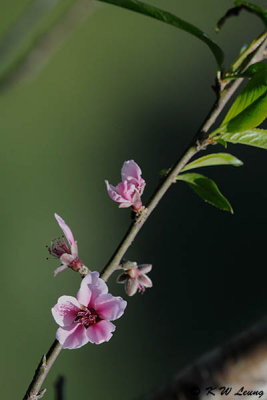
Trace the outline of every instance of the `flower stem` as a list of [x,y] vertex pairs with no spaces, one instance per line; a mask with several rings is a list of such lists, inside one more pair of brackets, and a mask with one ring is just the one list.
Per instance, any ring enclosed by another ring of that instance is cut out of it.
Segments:
[[[187,149],[168,173],[164,181],[160,184],[149,202],[147,207],[135,221],[130,226],[124,237],[100,275],[103,280],[107,281],[113,272],[118,269],[124,255],[134,240],[140,230],[154,209],[175,180],[175,178],[194,155],[207,147],[208,142],[206,142],[207,132],[214,123],[223,110],[225,106],[232,97],[244,79],[240,78],[228,83],[224,89],[219,91],[218,97],[216,101],[201,127],[196,134]],[[38,400],[44,396],[46,389],[41,390],[42,385],[49,371],[63,348],[56,339],[47,354],[43,356],[36,370],[33,378],[23,400]],[[245,67],[264,58],[264,52],[266,49],[266,36],[262,43],[255,52],[253,56]]]

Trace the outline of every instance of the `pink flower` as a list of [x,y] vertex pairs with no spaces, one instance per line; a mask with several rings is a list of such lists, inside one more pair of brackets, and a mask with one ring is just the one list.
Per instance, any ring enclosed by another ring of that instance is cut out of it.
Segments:
[[109,184],[107,180],[105,181],[107,188],[108,193],[111,199],[116,202],[120,203],[119,207],[124,208],[132,206],[134,211],[138,211],[142,206],[141,196],[144,190],[145,185],[145,181],[141,177],[141,170],[137,164],[133,160],[129,160],[124,162],[121,172],[121,177],[122,181],[115,187]]
[[58,303],[52,308],[52,313],[56,323],[60,326],[57,331],[56,336],[63,348],[74,349],[82,346],[89,342],[97,344],[109,341],[112,335],[115,330],[115,326],[110,322],[121,317],[124,312],[127,302],[120,297],[115,297],[108,293],[108,289],[106,283],[100,278],[98,272],[91,272],[82,280],[80,288],[77,294],[77,298],[70,296],[62,296],[58,299]]
[[146,264],[138,265],[134,262],[128,261],[123,266],[124,272],[118,276],[117,281],[119,283],[125,283],[125,290],[128,296],[132,296],[138,291],[142,293],[144,292],[146,288],[152,288],[152,282],[150,278],[146,274],[152,270],[152,264]]
[[66,238],[68,243],[67,244],[64,238],[59,239],[55,239],[51,242],[51,246],[47,248],[49,252],[53,257],[60,259],[61,263],[61,266],[57,268],[54,272],[55,277],[59,272],[61,272],[69,267],[75,271],[79,271],[84,266],[82,262],[78,256],[78,250],[77,243],[74,239],[72,232],[68,226],[65,222],[60,216],[55,213],[55,217]]

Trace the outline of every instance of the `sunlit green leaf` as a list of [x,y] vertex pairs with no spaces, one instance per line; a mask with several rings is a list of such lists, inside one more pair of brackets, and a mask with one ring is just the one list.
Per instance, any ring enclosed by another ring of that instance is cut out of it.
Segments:
[[229,121],[226,125],[222,132],[236,133],[234,132],[241,132],[245,130],[249,130],[254,128],[258,126],[266,119],[267,115],[267,92],[266,92],[234,118]]
[[[262,96],[266,95],[267,91],[267,70],[262,70],[255,74],[252,78],[247,84],[235,101],[226,116],[222,124],[223,127],[226,124],[239,114],[244,110],[245,110],[249,107],[255,102]],[[253,107],[249,111],[253,113],[254,111]],[[256,106],[256,113],[257,111],[257,104]]]
[[178,17],[173,14],[142,2],[138,0],[99,0],[99,1],[107,3],[116,5],[151,17],[171,25],[175,27],[185,31],[191,34],[207,44],[216,59],[219,69],[221,69],[222,64],[224,56],[222,51],[220,47],[214,42],[202,31],[195,26],[185,21]]
[[185,166],[182,170],[182,172],[197,168],[210,166],[219,165],[226,165],[239,166],[243,165],[243,162],[234,156],[230,154],[226,153],[213,153],[215,154],[210,154],[202,157],[191,162]]
[[249,130],[237,133],[225,133],[220,137],[224,140],[228,142],[234,143],[238,143],[253,146],[262,148],[267,149],[267,130],[259,129],[252,129],[254,130]]
[[194,173],[185,173],[177,176],[176,180],[187,182],[192,189],[205,201],[209,203],[214,206],[226,211],[233,213],[233,209],[228,201],[222,194],[219,190],[215,182],[212,180],[200,174]]

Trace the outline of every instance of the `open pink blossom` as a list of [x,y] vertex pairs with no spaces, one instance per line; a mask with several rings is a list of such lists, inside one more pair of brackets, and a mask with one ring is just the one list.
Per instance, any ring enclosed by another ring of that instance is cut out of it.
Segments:
[[115,297],[108,293],[108,289],[106,283],[100,278],[98,272],[91,272],[82,280],[80,288],[77,294],[77,298],[70,296],[62,296],[58,299],[58,303],[52,308],[52,313],[56,323],[60,326],[57,331],[56,336],[63,348],[74,349],[82,346],[89,342],[97,344],[109,341],[115,329],[115,325],[110,322],[121,317],[124,312],[127,302],[120,297]]
[[74,239],[74,237],[71,230],[65,222],[60,216],[55,213],[55,217],[66,238],[68,243],[66,243],[64,237],[59,239],[55,239],[51,242],[51,246],[47,248],[49,252],[53,257],[60,259],[61,263],[61,266],[57,268],[54,272],[55,277],[59,272],[64,270],[69,267],[75,271],[79,271],[83,266],[82,262],[78,256],[78,250],[77,243]]
[[107,187],[108,194],[113,201],[120,203],[119,207],[124,208],[132,206],[134,211],[138,211],[142,206],[141,196],[144,190],[145,185],[145,181],[141,177],[141,169],[133,160],[129,160],[124,162],[121,172],[121,177],[122,181],[115,187],[106,180],[105,182]]
[[119,283],[125,283],[125,290],[128,296],[132,296],[138,291],[144,294],[145,288],[152,288],[152,282],[150,278],[146,274],[151,271],[153,265],[149,264],[136,265],[138,263],[127,261],[123,266],[124,272],[118,276],[117,281]]

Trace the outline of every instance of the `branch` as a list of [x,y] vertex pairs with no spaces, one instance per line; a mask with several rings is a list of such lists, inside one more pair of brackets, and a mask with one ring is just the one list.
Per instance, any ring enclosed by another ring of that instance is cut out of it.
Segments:
[[234,393],[238,391],[243,385],[245,390],[266,390],[267,362],[267,317],[258,324],[231,340],[223,346],[216,349],[204,356],[173,379],[171,383],[164,387],[152,393],[141,398],[140,400],[176,400],[180,399],[187,400],[197,400],[201,395],[206,397],[208,387],[217,388],[212,391],[218,394],[218,390],[221,386],[232,387]]
[[[108,263],[103,270],[100,275],[103,280],[107,281],[114,271],[118,269],[122,258],[134,240],[140,230],[152,212],[174,181],[176,177],[191,158],[201,150],[206,148],[208,144],[206,140],[207,132],[216,120],[223,110],[225,106],[234,94],[244,79],[240,78],[228,83],[224,89],[220,91],[216,101],[201,127],[196,134],[187,149],[167,175],[164,181],[160,184],[149,202],[147,207],[130,226],[124,237]],[[61,346],[56,339],[47,354],[43,356],[38,366],[32,381],[23,400],[36,400],[40,398],[44,395],[45,391],[40,391],[43,383],[51,367],[55,361],[61,350]],[[264,52],[266,48],[267,36],[265,33],[265,38],[252,57],[249,61],[246,67],[252,63],[259,61],[260,56],[264,57]]]
[[[206,135],[209,130],[243,81],[243,78],[239,78],[229,83],[227,81],[226,87],[218,93],[219,95],[215,103],[207,117],[188,148],[167,175],[164,181],[156,190],[143,214],[132,223],[129,228],[124,237],[111,258],[103,270],[101,275],[104,280],[108,279],[114,271],[118,269],[124,255],[134,240],[140,230],[154,209],[175,180],[175,178],[192,157],[201,150],[206,148],[209,142],[205,142]],[[267,33],[263,33],[258,40],[258,48],[254,51],[253,56],[244,67],[244,70],[253,63],[258,61],[263,58],[267,43]],[[248,55],[251,53],[250,45],[247,50],[243,52]],[[218,82],[219,86],[222,82]]]

